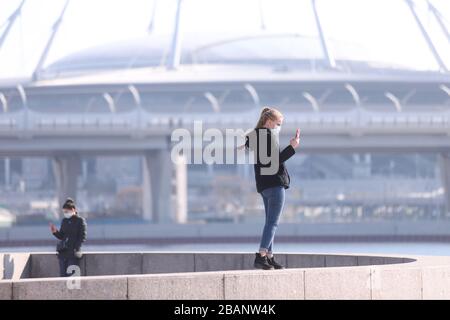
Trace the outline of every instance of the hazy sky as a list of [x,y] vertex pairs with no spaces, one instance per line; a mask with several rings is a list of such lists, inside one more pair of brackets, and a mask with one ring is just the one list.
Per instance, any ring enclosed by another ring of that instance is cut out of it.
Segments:
[[[317,6],[327,37],[347,43],[356,49],[350,51],[339,48],[332,48],[337,58],[343,57],[392,63],[418,69],[436,69],[437,66],[404,0],[317,0]],[[154,34],[171,34],[173,25],[177,0],[160,0],[155,4],[154,0],[71,0],[62,24],[46,61],[46,65],[70,53],[92,46],[124,39],[145,36],[155,8]],[[310,0],[183,0],[182,23],[184,32],[193,33],[199,36],[203,33],[238,32],[245,35],[261,31],[261,16],[263,16],[266,28],[264,32],[294,32],[312,36],[317,36]],[[0,78],[17,77],[30,75],[34,69],[51,31],[52,26],[66,0],[27,0],[23,8],[22,15],[16,22],[0,52]],[[450,44],[440,30],[434,18],[427,10],[425,0],[415,0],[419,14],[429,31],[442,57],[450,70]],[[5,28],[4,22],[19,4],[22,0],[0,0],[0,35]],[[447,27],[450,31],[450,0],[431,0],[446,18]]]

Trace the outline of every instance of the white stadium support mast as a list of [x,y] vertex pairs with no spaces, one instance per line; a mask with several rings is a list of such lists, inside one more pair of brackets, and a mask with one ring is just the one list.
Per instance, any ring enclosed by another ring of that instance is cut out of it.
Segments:
[[53,43],[53,41],[58,30],[60,26],[67,7],[70,1],[71,0],[66,0],[66,2],[58,18],[55,22],[52,28],[52,32],[43,52],[33,73],[32,80],[34,81],[38,79],[39,73],[42,67],[43,66],[48,55],[48,53]]
[[448,70],[437,49],[436,48],[427,31],[416,12],[414,4],[412,0],[405,0],[416,22],[416,23],[420,30],[427,44],[439,67],[442,72],[448,72]]
[[[7,26],[0,38],[0,50],[2,46],[17,18],[20,16],[22,8],[25,2],[25,0],[22,0],[22,1],[18,7],[9,17],[5,22],[4,24],[7,24]],[[2,27],[1,25],[0,29]]]

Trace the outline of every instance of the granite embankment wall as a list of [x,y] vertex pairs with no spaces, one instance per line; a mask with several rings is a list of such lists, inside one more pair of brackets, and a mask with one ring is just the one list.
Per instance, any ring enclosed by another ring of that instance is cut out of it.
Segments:
[[185,252],[97,252],[85,254],[81,261],[82,277],[58,278],[58,265],[55,253],[0,253],[0,299],[439,299],[450,299],[450,257],[372,255],[279,253],[276,258],[288,269],[267,271],[251,269],[255,253]]

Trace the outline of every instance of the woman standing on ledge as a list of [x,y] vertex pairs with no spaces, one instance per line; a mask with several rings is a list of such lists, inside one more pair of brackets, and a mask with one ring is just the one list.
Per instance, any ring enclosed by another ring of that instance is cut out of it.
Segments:
[[[82,244],[86,239],[86,228],[87,228],[85,219],[79,216],[74,201],[69,197],[65,202],[62,208],[64,217],[61,224],[60,230],[58,230],[54,224],[50,223],[50,228],[52,233],[59,241],[57,245],[57,250],[61,277],[66,277],[75,273],[74,269],[69,275],[68,268],[80,267],[80,260],[82,256],[81,249]],[[77,275],[81,275],[81,271],[80,273]]]
[[261,112],[259,120],[254,130],[247,134],[245,146],[246,150],[253,150],[255,155],[255,161],[254,168],[257,192],[260,193],[263,199],[265,211],[265,223],[261,239],[259,250],[256,254],[253,267],[266,270],[273,269],[282,269],[285,267],[275,261],[273,254],[273,241],[285,200],[285,189],[289,188],[290,178],[284,163],[295,154],[295,148],[299,146],[300,132],[299,128],[287,147],[280,151],[278,141],[279,133],[284,118],[281,112],[274,108],[264,107]]

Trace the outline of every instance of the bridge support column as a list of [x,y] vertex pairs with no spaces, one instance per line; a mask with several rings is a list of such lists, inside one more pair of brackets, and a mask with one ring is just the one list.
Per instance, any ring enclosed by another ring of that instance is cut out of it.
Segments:
[[438,160],[441,178],[442,184],[442,186],[444,190],[444,202],[445,214],[449,213],[450,211],[450,157],[449,153],[441,153],[439,154],[438,155]]
[[144,219],[157,223],[184,223],[187,219],[187,184],[186,163],[174,163],[171,158],[170,154],[170,150],[153,150],[148,152],[144,155],[143,168],[143,179],[142,188],[143,192],[142,196],[143,214]]
[[369,178],[371,174],[371,155],[366,153],[367,154],[353,154],[353,177],[358,178]]
[[439,153],[438,158],[439,169],[441,177],[442,182],[442,186],[444,189],[444,204],[445,212],[446,214],[450,212],[450,155],[446,152],[442,152],[444,153]]
[[173,184],[174,189],[175,193],[175,223],[186,223],[188,218],[187,213],[188,202],[187,199],[187,158],[183,155],[178,155],[175,165],[175,172]]
[[87,160],[83,160],[81,163],[81,172],[82,180],[83,184],[85,184],[88,178],[88,165]]
[[71,197],[72,199],[76,200],[77,194],[77,185],[78,177],[81,172],[81,158],[77,155],[58,155],[53,158],[52,161],[53,170],[56,182],[56,186],[57,192],[58,203],[60,207],[62,206],[67,197]]
[[145,155],[143,159],[142,166],[142,215],[144,220],[155,222],[153,205],[154,197],[152,195],[151,181],[150,170],[150,163],[151,159],[148,159],[151,155]]
[[6,157],[4,160],[4,174],[5,178],[4,181],[5,187],[9,188],[10,187],[11,179],[11,173],[10,158]]

